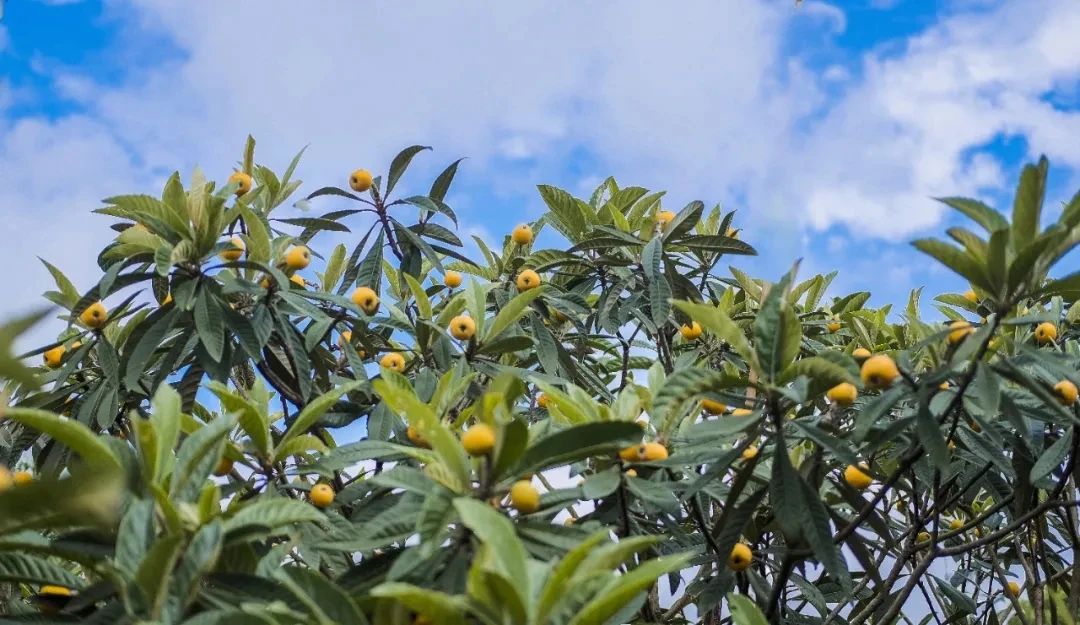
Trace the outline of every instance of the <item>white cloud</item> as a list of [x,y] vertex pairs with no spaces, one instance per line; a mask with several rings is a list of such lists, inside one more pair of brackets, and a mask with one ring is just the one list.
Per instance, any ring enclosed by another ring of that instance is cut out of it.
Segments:
[[[22,143],[0,134],[0,211],[14,211],[29,227],[51,213],[50,228],[77,226],[90,248],[108,234],[102,220],[84,216],[101,196],[136,190],[153,192],[163,173],[201,163],[212,176],[224,176],[236,159],[246,132],[258,136],[260,161],[281,167],[298,147],[311,143],[300,174],[312,185],[335,183],[354,167],[386,162],[399,147],[416,141],[436,146],[438,153],[417,163],[430,174],[456,156],[469,156],[461,176],[521,205],[520,215],[498,214],[496,219],[516,221],[532,216],[537,181],[568,186],[614,173],[625,183],[671,189],[673,206],[695,197],[737,208],[752,240],[767,228],[770,246],[798,255],[803,231],[845,226],[857,235],[899,239],[938,222],[942,210],[928,196],[991,191],[1009,183],[995,157],[980,148],[1001,134],[1021,134],[1061,164],[1080,166],[1080,114],[1053,108],[1043,97],[1049,90],[1074,86],[1080,74],[1080,7],[1069,0],[1006,3],[991,9],[961,9],[903,45],[868,53],[847,66],[811,67],[788,51],[787,31],[795,23],[808,50],[847,27],[844,14],[832,5],[735,1],[685,3],[666,12],[653,3],[507,3],[494,12],[486,5],[426,3],[423,11],[397,3],[327,3],[318,11],[284,0],[263,2],[257,11],[242,3],[130,2],[115,0],[109,10],[137,25],[147,39],[167,39],[182,53],[168,63],[137,69],[119,85],[94,83],[92,72],[41,65],[55,75],[57,93],[87,109],[72,120],[24,122]],[[24,229],[21,244],[30,249],[45,249],[54,235]],[[89,266],[89,252],[66,244],[52,256]],[[490,219],[486,206],[464,206],[462,218],[474,222]],[[565,165],[584,152],[595,166],[581,172]],[[39,180],[27,186],[7,166]],[[44,212],[19,215],[20,207],[44,207]],[[822,39],[805,40],[807,30]]]

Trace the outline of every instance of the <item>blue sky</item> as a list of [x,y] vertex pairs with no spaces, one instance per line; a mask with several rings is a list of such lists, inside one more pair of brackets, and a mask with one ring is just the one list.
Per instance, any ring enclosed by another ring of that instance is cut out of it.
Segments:
[[300,171],[306,190],[341,183],[356,166],[382,170],[399,148],[416,142],[433,146],[404,181],[404,192],[422,192],[445,163],[466,155],[450,199],[466,230],[491,241],[542,211],[535,183],[555,184],[582,196],[610,173],[622,183],[667,190],[671,209],[696,199],[738,210],[736,223],[762,256],[732,264],[773,279],[802,257],[804,273],[841,268],[836,290],[872,289],[875,303],[903,303],[910,288],[925,284],[929,294],[966,288],[909,247],[909,239],[939,233],[956,220],[928,198],[943,195],[974,195],[1006,208],[1020,165],[1044,152],[1052,159],[1051,208],[1080,184],[1080,6],[1074,0],[913,2],[872,0],[833,3],[741,0],[689,2],[668,13],[654,2],[526,2],[485,5],[326,2],[317,11],[286,0],[251,3],[8,0],[0,31],[0,222],[20,277],[2,312],[27,308],[50,283],[34,256],[46,256],[86,288],[98,278],[92,255],[109,239],[108,220],[88,214],[102,197],[129,192],[155,193],[174,168],[187,175],[196,164],[217,180],[227,177],[249,131],[260,141],[256,159],[280,170],[302,146],[311,144]]

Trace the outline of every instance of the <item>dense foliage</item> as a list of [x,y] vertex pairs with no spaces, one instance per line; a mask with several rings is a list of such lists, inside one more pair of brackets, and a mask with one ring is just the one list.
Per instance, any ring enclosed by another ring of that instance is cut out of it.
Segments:
[[734,227],[733,215],[695,201],[676,212],[663,209],[663,194],[606,180],[588,200],[540,185],[548,211],[536,222],[518,227],[495,250],[476,238],[480,258],[468,259],[446,196],[459,164],[451,164],[424,195],[397,198],[395,191],[420,145],[400,152],[383,178],[357,169],[346,188],[324,187],[293,203],[302,216],[274,217],[298,189],[293,162],[281,176],[255,162],[251,139],[236,172],[220,187],[194,172],[186,187],[175,173],[160,194],[112,196],[97,212],[112,219],[116,239],[99,254],[100,281],[82,292],[50,264],[57,289],[46,294],[66,324],[56,341],[30,354],[44,364],[31,369],[12,353],[11,342],[47,312],[12,321],[0,333],[0,372],[6,380],[0,434],[0,622],[219,624],[392,624],[819,623],[1075,623],[1080,601],[1080,575],[1076,574],[1080,363],[1080,272],[1051,280],[1051,270],[1080,240],[1080,194],[1042,230],[1047,161],[1024,168],[1010,218],[974,199],[942,199],[976,224],[914,245],[972,284],[969,292],[935,297],[944,322],[924,320],[918,290],[901,310],[868,308],[869,292],[830,297],[833,274],[764,281],[727,266],[725,256],[755,254]]

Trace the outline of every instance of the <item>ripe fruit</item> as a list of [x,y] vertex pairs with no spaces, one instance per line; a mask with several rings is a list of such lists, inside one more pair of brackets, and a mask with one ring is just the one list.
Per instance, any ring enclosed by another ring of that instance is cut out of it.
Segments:
[[726,236],[729,238],[733,238],[737,239],[739,235],[739,231],[732,227],[729,227],[726,232]]
[[328,484],[320,483],[311,488],[310,495],[310,499],[312,504],[319,508],[326,508],[334,501],[335,495],[334,489]]
[[231,472],[234,466],[234,461],[228,457],[223,455],[214,471],[214,475],[219,477],[227,475]]
[[928,542],[931,538],[930,534],[926,531],[922,531],[917,534],[916,541],[919,543]]
[[304,269],[310,264],[311,258],[311,251],[305,246],[301,245],[292,247],[287,253],[285,259],[286,265],[288,269],[293,270]]
[[452,319],[450,325],[450,332],[453,337],[459,340],[469,340],[474,336],[476,329],[475,321],[471,317],[464,315],[459,315]]
[[238,261],[244,254],[246,249],[246,245],[243,239],[239,235],[234,235],[227,244],[227,247],[220,253],[220,257],[226,261]]
[[1020,593],[1021,587],[1019,583],[1015,581],[1008,581],[1006,589],[1007,594],[1013,597],[1018,597]]
[[861,365],[861,378],[864,384],[869,387],[878,389],[888,387],[899,375],[899,371],[897,366],[893,359],[887,355],[879,354],[869,358]]
[[741,454],[742,459],[746,460],[750,460],[756,457],[758,453],[758,449],[755,445],[751,445],[745,448]]
[[65,587],[53,585],[44,585],[40,587],[38,595],[59,596],[69,597],[73,594],[71,589]]
[[871,476],[865,472],[867,467],[864,462],[859,465],[848,465],[845,469],[843,475],[846,483],[857,490],[864,490],[872,484],[873,480]]
[[17,486],[21,486],[29,484],[33,481],[33,475],[28,471],[16,471],[12,477],[13,482]]
[[343,345],[351,342],[352,338],[352,332],[349,330],[345,330],[340,333],[339,338],[339,343]]
[[49,368],[55,369],[61,366],[63,357],[67,349],[62,345],[60,345],[44,352],[43,357],[45,365]]
[[747,416],[753,413],[753,409],[743,408],[736,408],[730,413],[734,416]]
[[647,462],[663,460],[668,457],[668,449],[663,445],[656,442],[651,442],[640,445],[637,452],[639,460]]
[[496,440],[496,434],[494,429],[489,425],[481,423],[471,427],[463,434],[461,439],[464,449],[469,455],[476,456],[488,455],[494,448]]
[[943,391],[949,389],[949,384],[947,381],[941,383],[938,388]]
[[1076,402],[1078,397],[1078,388],[1071,380],[1062,380],[1054,385],[1053,389],[1059,400],[1063,405],[1070,406]]
[[703,329],[697,321],[692,321],[690,326],[683,324],[680,329],[680,333],[684,340],[690,341],[699,338],[703,332]]
[[619,450],[619,458],[625,461],[632,462],[639,460],[639,451],[644,445],[633,445]]
[[728,567],[736,572],[743,571],[751,565],[753,558],[750,548],[745,544],[740,542],[734,546],[729,556]]
[[624,472],[626,476],[631,477],[637,477],[637,473],[635,469],[631,468]]
[[948,335],[948,340],[949,344],[955,345],[974,332],[974,329],[968,321],[955,321],[949,324],[950,331]]
[[979,299],[975,291],[969,288],[963,295],[964,299],[972,303],[978,303]]
[[351,301],[364,311],[366,314],[371,315],[377,311],[379,304],[379,298],[374,290],[366,286],[355,289],[351,296]]
[[831,402],[843,407],[851,406],[857,397],[857,389],[852,383],[843,382],[833,387],[827,391],[827,397]]
[[402,354],[395,352],[390,352],[383,356],[380,361],[380,366],[400,373],[404,371],[405,367],[405,360]]
[[838,331],[842,328],[841,322],[837,321],[829,321],[826,326],[829,333],[834,333]]
[[303,278],[297,274],[293,274],[289,279],[291,283],[301,288],[305,288],[306,284]]
[[510,491],[510,501],[513,508],[524,514],[529,514],[537,511],[540,507],[540,495],[536,488],[528,480],[521,480],[514,483]]
[[872,355],[871,351],[867,349],[862,347],[857,347],[852,353],[852,355],[856,360],[861,361],[871,357]]
[[723,413],[727,410],[727,406],[720,402],[708,399],[704,399],[702,402],[702,409],[707,413],[713,415],[718,415]]
[[228,184],[236,183],[238,187],[235,192],[236,196],[241,196],[250,191],[253,185],[253,178],[248,174],[243,172],[235,171],[228,179]]
[[0,466],[0,493],[10,488],[14,483],[14,479],[9,469],[5,466]]
[[1051,344],[1057,339],[1057,327],[1052,322],[1043,322],[1036,327],[1034,335],[1037,342],[1042,345]]
[[537,405],[543,409],[547,409],[549,405],[550,399],[546,394],[541,393],[537,398]]
[[963,519],[955,518],[949,521],[949,528],[952,530],[960,530],[964,525]]
[[676,213],[669,211],[659,211],[656,216],[656,220],[660,225],[662,229],[676,217]]
[[541,282],[540,276],[535,271],[530,269],[526,269],[518,274],[516,281],[516,286],[519,292],[522,292],[530,290],[539,286]]
[[414,426],[410,425],[407,428],[406,433],[408,440],[415,445],[424,448],[430,448],[430,444],[423,437]]
[[89,328],[94,329],[101,328],[105,323],[107,319],[107,311],[104,305],[100,302],[95,302],[88,307],[80,314],[79,318],[82,323]]
[[455,288],[461,285],[463,280],[462,275],[455,271],[448,270],[444,276],[444,285],[450,288]]
[[363,169],[356,169],[350,176],[349,183],[351,188],[357,192],[365,192],[371,188],[373,179],[370,171]]
[[521,224],[514,228],[511,234],[511,238],[514,243],[522,246],[530,244],[533,240],[533,232],[531,228],[528,224]]

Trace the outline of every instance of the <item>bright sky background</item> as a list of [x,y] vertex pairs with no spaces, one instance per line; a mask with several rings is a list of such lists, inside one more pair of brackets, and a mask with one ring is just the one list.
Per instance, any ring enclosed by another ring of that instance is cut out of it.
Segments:
[[736,0],[671,3],[645,2],[295,2],[8,0],[0,31],[0,224],[10,271],[0,317],[29,307],[52,282],[34,256],[47,257],[85,289],[100,277],[92,259],[111,234],[108,218],[89,214],[103,197],[132,192],[156,193],[174,168],[187,176],[196,163],[220,181],[229,175],[249,131],[258,138],[257,160],[281,171],[298,149],[311,144],[300,171],[307,192],[328,184],[343,185],[356,166],[384,170],[397,149],[415,143],[433,145],[405,179],[403,192],[422,192],[447,162],[466,155],[450,200],[467,229],[491,241],[543,210],[534,184],[547,182],[584,195],[609,173],[625,184],[667,190],[672,210],[695,198],[737,210],[736,223],[763,255],[757,259],[733,258],[737,267],[774,280],[801,256],[804,275],[840,267],[836,291],[871,289],[874,304],[903,303],[910,288],[927,283],[929,294],[967,288],[906,244],[912,237],[939,233],[956,219],[929,197],[972,194],[1007,208],[1020,164],[1045,152],[1051,160],[1050,216],[1080,184],[1080,3],[1075,0],[955,1],[856,0],[834,3]]

